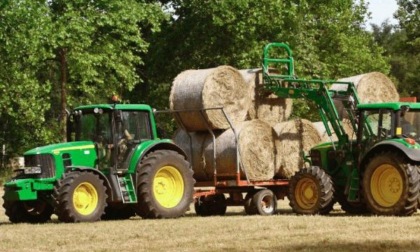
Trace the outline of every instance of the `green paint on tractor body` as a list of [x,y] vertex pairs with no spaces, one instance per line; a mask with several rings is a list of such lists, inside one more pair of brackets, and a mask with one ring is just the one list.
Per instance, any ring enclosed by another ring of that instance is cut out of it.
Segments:
[[[331,176],[336,191],[343,190],[342,195],[346,195],[349,202],[360,202],[361,187],[360,180],[367,163],[371,158],[379,153],[390,152],[398,153],[402,158],[418,165],[420,161],[420,103],[394,102],[361,104],[353,82],[340,82],[332,80],[310,80],[300,79],[295,76],[292,52],[286,43],[270,43],[263,50],[263,69],[264,89],[282,98],[301,99],[314,102],[319,112],[327,133],[330,137],[334,136],[337,140],[321,144],[312,148],[306,159],[314,166],[318,166]],[[343,126],[343,112],[338,113],[337,103],[341,103],[344,113],[352,128],[352,133],[346,132]],[[332,84],[341,85],[338,90],[329,90]]]
[[[54,186],[64,177],[66,172],[78,170],[83,171],[91,171],[98,175],[106,182],[106,186],[113,192],[110,196],[112,202],[137,203],[135,179],[138,164],[149,152],[160,149],[172,149],[183,153],[170,139],[160,139],[157,134],[154,115],[151,106],[140,104],[100,104],[81,106],[74,109],[69,117],[68,136],[68,142],[48,145],[32,149],[24,153],[25,166],[18,170],[16,176],[4,184],[5,192],[4,199],[11,201],[38,200],[40,193],[50,201]],[[124,201],[120,191],[126,191],[129,195]],[[120,145],[123,138],[127,138],[123,146]],[[121,186],[121,181],[124,181],[124,186]]]

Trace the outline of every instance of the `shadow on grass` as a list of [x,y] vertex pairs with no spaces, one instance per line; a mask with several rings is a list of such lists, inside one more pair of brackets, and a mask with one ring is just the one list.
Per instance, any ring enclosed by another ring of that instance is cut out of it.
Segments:
[[[368,241],[361,243],[352,242],[350,241],[346,242],[329,240],[322,240],[318,243],[314,244],[305,244],[292,245],[285,247],[269,247],[270,251],[335,251],[418,251],[420,241],[416,240],[395,240],[373,241]],[[352,238],[349,236],[349,240]]]

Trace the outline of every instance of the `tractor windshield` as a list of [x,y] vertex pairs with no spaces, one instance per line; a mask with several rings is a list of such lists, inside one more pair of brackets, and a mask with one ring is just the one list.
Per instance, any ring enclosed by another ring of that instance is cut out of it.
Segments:
[[144,111],[137,111],[125,110],[120,112],[120,118],[121,119],[117,120],[116,131],[119,137],[120,138],[124,137],[139,143],[141,140],[152,139],[151,131],[151,127],[149,123],[149,116],[148,112]]
[[92,110],[85,110],[80,113],[77,118],[76,129],[76,140],[81,141],[90,141],[108,143],[112,143],[111,118],[111,111],[105,111],[101,109],[96,109]]

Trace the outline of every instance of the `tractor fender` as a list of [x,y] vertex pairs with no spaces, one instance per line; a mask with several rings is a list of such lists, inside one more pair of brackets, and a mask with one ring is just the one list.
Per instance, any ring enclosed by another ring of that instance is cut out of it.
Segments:
[[[66,168],[66,172],[73,171],[84,171],[91,172],[98,175],[105,183],[105,188],[106,186],[108,196],[109,196],[112,198],[110,199],[112,202],[113,198],[113,193],[109,193],[113,191],[112,190],[111,184],[109,180],[100,170],[91,168],[92,167],[74,166],[70,166]],[[65,176],[65,173],[62,175]]]
[[184,150],[183,150],[178,146],[174,143],[165,141],[166,142],[158,142],[152,145],[148,146],[148,148],[143,151],[139,159],[140,160],[144,159],[142,158],[144,157],[151,152],[157,150],[162,150],[160,149],[167,150],[172,150],[177,152],[182,155],[187,159],[188,159],[188,157],[185,152]]
[[389,151],[399,153],[407,158],[411,161],[418,162],[420,162],[420,149],[414,149],[408,148],[403,144],[398,142],[392,141],[383,141],[373,146],[367,153],[363,158],[362,162],[360,163],[360,167],[363,169],[366,165],[369,160],[377,153],[385,151]]
[[183,150],[178,146],[170,140],[163,140],[155,141],[157,140],[153,140],[139,146],[133,155],[130,162],[129,169],[132,173],[136,171],[137,164],[148,154],[156,150],[171,150],[175,151],[183,156],[188,160],[188,156],[186,154],[184,150]]

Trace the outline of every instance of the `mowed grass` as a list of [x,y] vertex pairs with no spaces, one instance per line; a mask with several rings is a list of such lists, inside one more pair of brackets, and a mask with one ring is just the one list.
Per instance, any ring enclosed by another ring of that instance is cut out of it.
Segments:
[[[0,208],[0,251],[420,251],[420,212],[410,217],[349,216],[340,211],[338,204],[329,216],[298,216],[292,213],[286,201],[279,201],[279,212],[273,216],[245,216],[242,207],[229,207],[227,216],[209,217],[200,217],[195,215],[193,208],[184,217],[176,219],[152,220],[144,220],[136,217],[129,220],[119,221],[104,221],[92,223],[82,223],[68,224],[58,222],[54,215],[51,222],[44,224],[14,224],[10,223],[4,213],[4,209]],[[4,192],[0,190],[0,196]]]

